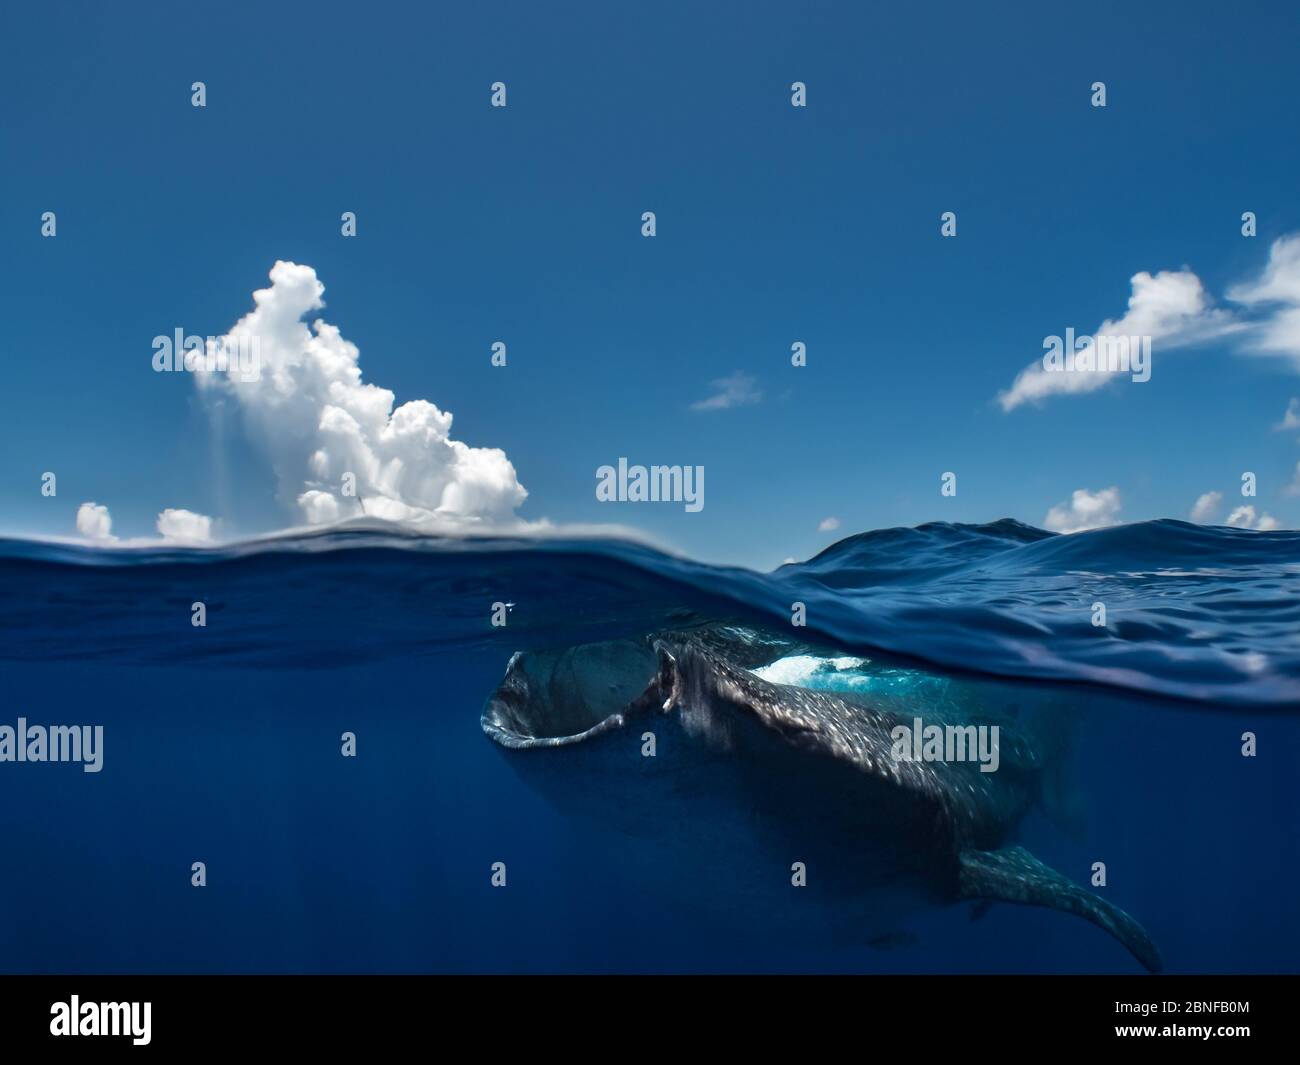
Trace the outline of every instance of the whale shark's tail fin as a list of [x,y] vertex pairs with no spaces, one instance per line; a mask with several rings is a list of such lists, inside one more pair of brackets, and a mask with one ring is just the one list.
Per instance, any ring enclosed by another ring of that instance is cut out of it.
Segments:
[[960,853],[959,892],[961,898],[989,899],[1054,908],[1083,917],[1102,928],[1124,945],[1149,972],[1159,972],[1162,968],[1162,960],[1158,949],[1142,927],[1127,913],[1098,896],[1082,888],[1041,862],[1022,847],[1012,846],[995,851],[965,850]]

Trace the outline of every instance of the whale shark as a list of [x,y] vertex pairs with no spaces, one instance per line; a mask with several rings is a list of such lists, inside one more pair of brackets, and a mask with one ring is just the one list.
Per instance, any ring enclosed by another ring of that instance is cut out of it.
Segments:
[[[481,726],[525,782],[563,813],[600,826],[635,873],[686,905],[711,911],[727,923],[888,949],[910,938],[896,926],[919,908],[971,902],[973,919],[997,902],[1045,907],[1084,918],[1113,936],[1150,973],[1162,969],[1160,952],[1141,925],[1120,908],[1046,865],[1017,842],[1017,828],[1031,809],[1060,810],[1059,762],[1063,756],[1062,731],[965,698],[915,700],[874,692],[827,690],[763,679],[763,666],[810,648],[739,626],[714,626],[540,651],[516,652],[482,710]],[[996,727],[997,758],[991,773],[988,759],[919,758],[899,736],[923,722],[945,731]]]

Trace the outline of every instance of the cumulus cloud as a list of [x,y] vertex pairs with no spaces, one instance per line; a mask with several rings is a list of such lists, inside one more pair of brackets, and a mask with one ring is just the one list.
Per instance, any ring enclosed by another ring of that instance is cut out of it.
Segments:
[[729,376],[711,382],[712,395],[691,405],[692,411],[705,412],[755,404],[761,401],[762,393],[757,387],[756,380],[750,375],[742,371],[737,371]]
[[[1166,350],[1202,341],[1241,328],[1230,313],[1214,308],[1199,278],[1189,270],[1157,272],[1139,272],[1131,278],[1131,292],[1126,313],[1117,320],[1106,320],[1092,333],[1094,337],[1152,337],[1152,349]],[[1003,411],[1010,411],[1023,404],[1040,401],[1051,395],[1092,392],[1119,378],[1129,379],[1132,371],[1052,372],[1045,370],[1041,357],[1021,371],[1009,389],[998,396]]]
[[1199,496],[1190,512],[1190,518],[1192,522],[1204,524],[1212,521],[1218,514],[1223,497],[1220,491],[1210,491]]
[[528,494],[518,480],[514,466],[501,449],[473,447],[451,437],[452,414],[420,398],[395,406],[394,392],[363,380],[357,347],[343,337],[339,329],[318,317],[306,324],[302,318],[322,308],[324,288],[312,267],[278,260],[270,272],[270,287],[253,292],[254,307],[216,345],[234,350],[256,344],[261,370],[255,379],[237,368],[194,375],[204,395],[230,397],[242,412],[251,440],[266,453],[278,482],[280,497],[310,523],[324,523],[364,514],[388,520],[462,527],[510,522]]
[[92,502],[85,502],[80,505],[76,517],[76,527],[80,535],[86,538],[96,540],[112,540],[116,538],[111,535],[112,520],[108,507]]
[[1257,517],[1255,508],[1251,505],[1243,505],[1236,508],[1229,514],[1226,524],[1230,527],[1249,529],[1260,531],[1271,531],[1280,528],[1280,524],[1274,517],[1264,512]]
[[818,530],[822,532],[831,532],[840,528],[841,523],[838,517],[830,516],[819,522]]
[[1084,489],[1074,490],[1069,504],[1061,504],[1051,508],[1044,519],[1044,528],[1061,533],[1071,533],[1110,526],[1117,524],[1121,501],[1118,488],[1113,486],[1094,493]]
[[[158,515],[156,525],[157,532],[164,542],[195,545],[210,543],[212,539],[212,518],[183,509],[168,508]],[[76,517],[76,528],[82,537],[100,542],[130,547],[157,544],[157,540],[139,537],[122,540],[112,534],[112,520],[108,507],[92,502],[80,504]]]
[[167,541],[181,543],[198,544],[211,542],[212,518],[183,509],[168,508],[158,515],[156,523],[157,532]]

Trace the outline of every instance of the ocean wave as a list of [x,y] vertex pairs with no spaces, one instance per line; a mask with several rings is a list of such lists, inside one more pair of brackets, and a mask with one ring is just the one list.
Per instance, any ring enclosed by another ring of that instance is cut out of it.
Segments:
[[[1221,705],[1300,709],[1300,533],[1247,531],[1161,520],[1062,536],[1008,520],[981,525],[939,523],[863,533],[841,540],[813,558],[766,574],[696,562],[640,543],[592,536],[426,536],[393,529],[360,528],[302,532],[210,548],[144,547],[107,550],[63,542],[0,539],[0,658],[30,661],[98,660],[161,665],[207,663],[273,668],[329,668],[399,656],[434,656],[472,645],[498,645],[505,651],[540,649],[727,620],[756,624],[852,655],[1025,680],[1077,682]],[[489,620],[494,602],[510,603],[507,626],[495,628]],[[200,630],[189,624],[193,602],[204,602],[209,622]],[[804,605],[806,626],[790,628],[796,602]],[[1105,606],[1105,626],[1093,624],[1097,602]]]

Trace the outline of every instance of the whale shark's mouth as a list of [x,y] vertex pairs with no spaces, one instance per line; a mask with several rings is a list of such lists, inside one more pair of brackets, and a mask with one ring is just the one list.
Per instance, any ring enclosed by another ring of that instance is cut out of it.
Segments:
[[505,679],[484,708],[482,726],[493,740],[509,748],[552,747],[578,743],[623,725],[627,711],[654,700],[659,684],[659,660],[654,649],[645,641],[621,640],[537,653],[517,654],[511,658]]

